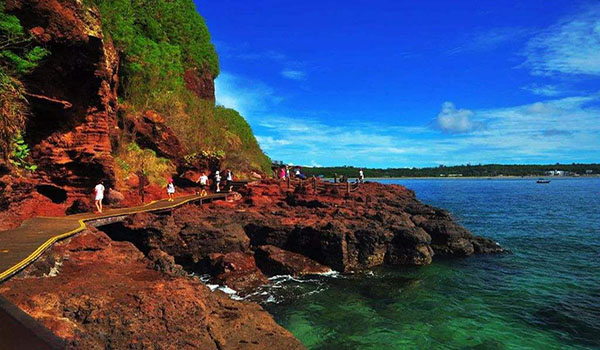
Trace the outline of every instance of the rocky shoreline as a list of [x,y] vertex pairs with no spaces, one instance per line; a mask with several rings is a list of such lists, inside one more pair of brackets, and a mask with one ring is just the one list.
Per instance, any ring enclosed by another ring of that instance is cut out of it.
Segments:
[[268,276],[284,274],[297,275],[324,273],[333,270],[345,273],[363,270],[380,265],[401,266],[430,264],[435,257],[463,257],[478,253],[502,253],[504,248],[491,240],[475,236],[452,220],[446,211],[423,204],[417,200],[413,192],[401,186],[368,183],[348,195],[332,187],[315,195],[309,185],[289,192],[283,183],[267,180],[243,190],[241,200],[233,202],[218,202],[202,206],[189,204],[161,214],[136,214],[121,222],[87,230],[70,239],[57,244],[39,260],[15,277],[0,286],[0,293],[68,342],[70,349],[303,349],[302,345],[289,332],[282,328],[258,304],[233,300],[220,291],[213,292],[194,275],[210,275],[211,282],[227,286],[244,295],[269,282]]

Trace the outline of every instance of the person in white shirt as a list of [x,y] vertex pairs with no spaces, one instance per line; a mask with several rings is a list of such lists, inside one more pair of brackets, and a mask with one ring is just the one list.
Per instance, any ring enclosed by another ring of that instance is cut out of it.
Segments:
[[95,193],[95,205],[98,211],[98,213],[102,213],[103,207],[102,208],[102,203],[104,196],[105,187],[103,185],[103,181],[100,181],[95,187],[94,189]]
[[220,172],[218,171],[216,171],[214,176],[216,188],[216,192],[220,192],[220,185],[221,179]]
[[174,200],[173,196],[175,192],[175,187],[173,183],[173,179],[171,178],[169,178],[167,186],[168,201],[172,202]]
[[364,173],[362,169],[360,169],[359,172],[359,181],[360,183],[364,183]]
[[208,184],[208,176],[203,172],[202,171],[201,175],[196,182],[200,184],[200,188],[201,190],[200,192],[196,192],[197,195],[206,196],[207,194],[206,187]]

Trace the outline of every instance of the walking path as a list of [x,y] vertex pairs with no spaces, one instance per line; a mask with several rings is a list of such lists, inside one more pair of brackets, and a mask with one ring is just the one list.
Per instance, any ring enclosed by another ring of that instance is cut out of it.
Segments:
[[145,205],[135,207],[105,210],[102,214],[92,213],[85,213],[61,217],[37,217],[24,221],[21,226],[16,229],[0,232],[0,283],[11,277],[40,257],[43,252],[59,240],[72,236],[86,228],[85,223],[144,212],[159,211],[174,208],[189,202],[199,202],[219,200],[225,200],[230,193],[219,193],[205,196],[190,195],[175,198],[172,202],[165,200],[158,200]]

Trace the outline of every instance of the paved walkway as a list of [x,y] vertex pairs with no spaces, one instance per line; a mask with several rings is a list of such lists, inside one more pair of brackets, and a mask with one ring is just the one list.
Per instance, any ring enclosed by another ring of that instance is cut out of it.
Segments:
[[90,213],[85,213],[62,217],[37,217],[24,221],[21,226],[16,229],[0,232],[0,283],[6,280],[33,262],[47,249],[57,241],[71,236],[85,229],[85,222],[90,222],[98,220],[134,214],[144,212],[158,211],[173,208],[189,202],[198,202],[218,200],[223,200],[227,198],[227,192],[205,196],[198,196],[194,195],[178,197],[172,203],[165,200],[155,201],[142,206],[135,207],[105,210],[102,214]]

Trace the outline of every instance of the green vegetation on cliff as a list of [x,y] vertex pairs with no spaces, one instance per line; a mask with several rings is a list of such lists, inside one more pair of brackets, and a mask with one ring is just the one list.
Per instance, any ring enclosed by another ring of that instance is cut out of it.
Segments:
[[18,18],[4,12],[4,2],[0,2],[0,153],[4,161],[9,160],[10,156],[16,152],[22,156],[14,164],[28,164],[25,159],[20,159],[27,157],[28,153],[23,156],[21,152],[23,147],[27,147],[22,140],[21,134],[25,125],[25,121],[29,111],[24,89],[20,79],[24,75],[36,67],[39,61],[49,53],[43,48],[32,44],[31,36],[24,30]]
[[119,96],[128,113],[140,114],[145,110],[154,110],[164,117],[167,123],[174,131],[189,153],[198,153],[209,150],[224,152],[226,165],[239,170],[259,170],[268,171],[270,162],[258,145],[247,122],[235,111],[215,106],[213,101],[203,100],[185,86],[184,74],[187,70],[199,75],[198,79],[206,79],[206,72],[211,81],[219,75],[219,61],[204,20],[198,13],[192,0],[94,0],[101,12],[105,34],[112,39],[119,53],[121,63]]

